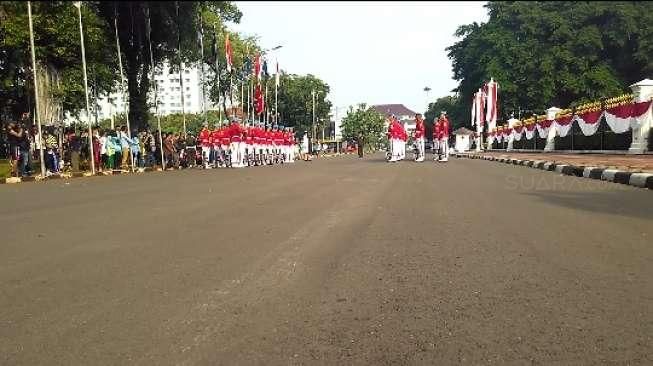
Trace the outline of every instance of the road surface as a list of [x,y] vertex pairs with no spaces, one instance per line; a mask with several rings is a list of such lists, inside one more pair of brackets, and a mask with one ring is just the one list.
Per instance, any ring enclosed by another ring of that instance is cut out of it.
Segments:
[[653,364],[653,191],[478,160],[454,159],[447,164],[385,163],[380,155],[361,160],[350,156],[298,163],[288,166],[236,170],[182,171],[125,176],[87,178],[0,186],[0,221],[4,229],[0,249],[0,365],[72,365],[401,364]]

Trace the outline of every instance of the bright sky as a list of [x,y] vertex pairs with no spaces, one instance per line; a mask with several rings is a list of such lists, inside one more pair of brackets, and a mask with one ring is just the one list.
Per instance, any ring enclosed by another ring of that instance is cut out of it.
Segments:
[[[328,99],[344,113],[345,107],[362,102],[373,104],[401,103],[418,112],[423,112],[427,104],[426,94],[423,90],[425,86],[431,87],[430,100],[449,94],[457,84],[452,78],[451,63],[446,54],[445,48],[457,41],[453,34],[459,25],[488,21],[484,2],[235,2],[244,14],[241,23],[233,26],[236,30],[249,35],[257,35],[263,48],[270,48],[280,45],[284,46],[272,54],[271,58],[278,57],[280,68],[290,73],[303,74],[312,73],[328,83],[332,89]],[[273,61],[269,67],[274,70]]]

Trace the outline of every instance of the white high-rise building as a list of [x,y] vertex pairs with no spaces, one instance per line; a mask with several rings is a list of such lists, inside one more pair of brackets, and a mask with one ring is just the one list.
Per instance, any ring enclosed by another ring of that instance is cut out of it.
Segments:
[[[203,109],[203,98],[201,84],[201,71],[199,67],[194,65],[186,65],[181,75],[177,72],[169,73],[170,69],[167,63],[163,63],[155,72],[155,80],[157,84],[159,112],[161,116],[178,113],[182,113],[180,77],[183,78],[185,113],[192,114],[201,113]],[[117,91],[97,98],[97,120],[110,119],[118,114],[125,114],[128,101],[121,95],[119,85]],[[67,112],[64,123],[69,124],[75,121],[87,121],[86,110],[81,110],[79,118],[74,118]],[[155,99],[153,88],[148,94],[148,102],[151,112],[155,113],[154,103]],[[91,95],[90,104],[91,122],[95,123],[96,109]],[[209,89],[207,85],[206,110],[213,110],[217,108],[208,98]],[[205,66],[205,73],[207,80],[212,80],[213,74],[208,66]]]

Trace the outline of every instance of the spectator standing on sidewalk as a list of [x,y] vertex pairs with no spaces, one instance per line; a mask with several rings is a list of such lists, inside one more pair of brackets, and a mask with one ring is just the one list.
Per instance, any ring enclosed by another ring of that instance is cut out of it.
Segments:
[[81,150],[82,146],[80,138],[76,136],[74,130],[70,130],[67,136],[66,136],[68,148],[70,153],[70,157],[71,167],[73,172],[79,172],[79,166]]
[[27,131],[23,128],[22,124],[10,123],[7,128],[8,140],[11,152],[11,157],[12,175],[19,176],[27,176],[32,173],[28,163],[29,161],[30,146],[29,139],[27,135]]
[[47,175],[51,174],[55,174],[59,173],[59,165],[58,148],[58,144],[57,137],[53,133],[52,129],[49,128],[45,130],[44,139],[46,151],[46,163]]
[[173,133],[168,133],[164,139],[164,145],[163,143],[164,151],[164,155],[167,163],[166,167],[170,166],[173,168],[178,168],[178,156],[176,156],[176,152]]
[[93,143],[93,149],[94,161],[96,170],[101,171],[101,158],[100,160],[101,152],[101,147],[99,131],[96,127],[94,130],[93,128],[93,135],[92,139]]
[[156,143],[155,138],[151,131],[152,130],[147,129],[146,133],[145,142],[144,142],[146,150],[145,155],[146,153],[146,164],[151,167],[156,167]]
[[140,144],[138,136],[138,134],[133,134],[133,136],[130,140],[130,151],[133,167],[133,168],[140,167],[139,161],[138,159],[140,148]]
[[33,132],[33,160],[38,160],[40,163],[41,151],[43,149],[44,149],[43,137],[38,132],[35,126],[32,128]]
[[107,150],[108,140],[107,136],[106,131],[103,130],[99,139],[100,145],[100,152],[102,164],[100,166],[99,171],[103,171],[108,165],[107,166],[108,162]]
[[130,148],[131,142],[127,134],[127,130],[126,126],[122,126],[119,133],[119,136],[121,148],[121,170],[127,170],[129,167]]

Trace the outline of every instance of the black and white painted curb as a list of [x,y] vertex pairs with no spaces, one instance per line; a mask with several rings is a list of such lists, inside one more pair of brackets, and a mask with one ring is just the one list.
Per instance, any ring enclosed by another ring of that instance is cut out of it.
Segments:
[[[93,176],[92,172],[73,172],[75,173],[54,174],[44,178],[39,176],[18,177],[4,178],[0,179],[0,184],[11,184],[29,182],[34,182],[51,180],[80,178]],[[124,170],[115,170],[111,171],[97,172],[95,176],[124,175],[131,174],[139,174],[163,170],[160,168],[155,169],[151,168],[141,168],[133,172]]]
[[553,171],[560,174],[624,184],[636,187],[653,189],[653,174],[649,173],[632,172],[596,167],[577,166],[541,160],[522,160],[513,158],[465,153],[457,153],[453,156],[459,158],[480,159],[500,162],[508,164],[525,166],[547,171]]

